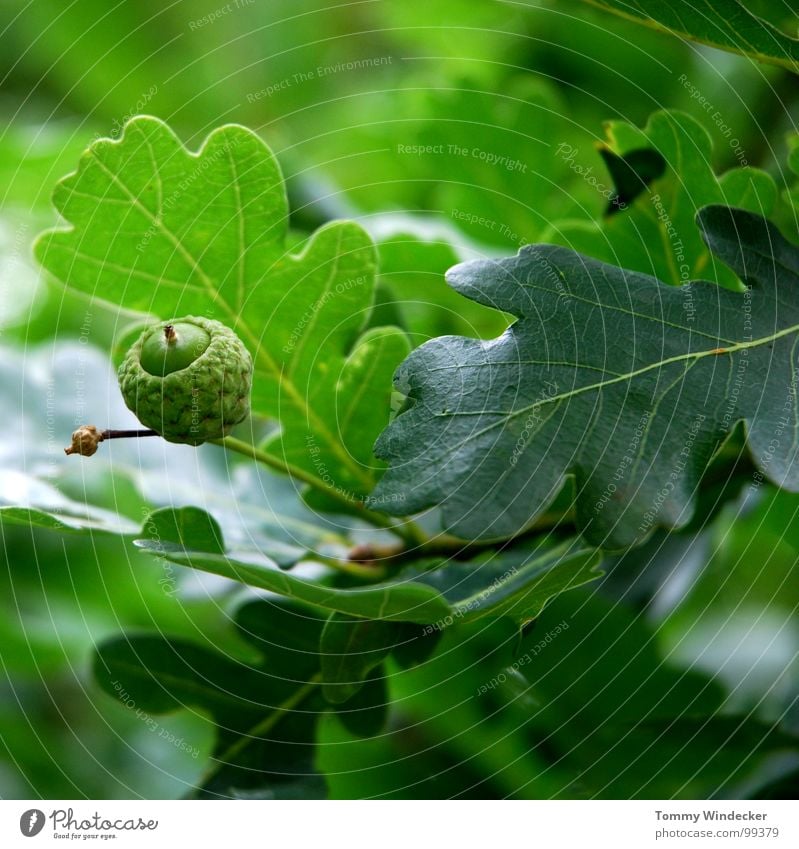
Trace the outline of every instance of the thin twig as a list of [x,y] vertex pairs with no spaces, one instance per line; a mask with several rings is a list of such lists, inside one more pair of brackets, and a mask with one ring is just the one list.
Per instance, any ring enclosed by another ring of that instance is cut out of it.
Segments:
[[561,527],[572,527],[574,519],[572,510],[562,511],[554,511],[541,515],[537,521],[515,536],[510,538],[475,541],[464,540],[449,534],[440,534],[417,545],[396,544],[392,545],[366,543],[357,545],[349,552],[348,559],[353,563],[385,567],[396,566],[428,557],[440,556],[455,560],[466,560],[485,550],[502,550],[516,544],[521,540],[538,536]]

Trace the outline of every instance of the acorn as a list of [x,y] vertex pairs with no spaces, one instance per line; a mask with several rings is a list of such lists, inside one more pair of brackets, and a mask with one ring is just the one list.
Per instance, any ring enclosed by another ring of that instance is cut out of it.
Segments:
[[251,356],[236,334],[220,322],[200,317],[186,316],[156,325],[147,329],[130,348],[118,371],[119,383],[125,403],[143,424],[170,442],[198,445],[206,441],[220,438],[249,414],[253,367]]

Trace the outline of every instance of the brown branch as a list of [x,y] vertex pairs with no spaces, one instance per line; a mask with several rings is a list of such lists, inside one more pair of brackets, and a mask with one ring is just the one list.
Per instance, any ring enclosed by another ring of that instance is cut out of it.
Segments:
[[534,537],[559,528],[573,528],[574,517],[571,509],[564,512],[555,511],[543,514],[536,522],[515,536],[510,538],[481,541],[466,541],[448,534],[441,534],[417,545],[410,545],[403,543],[386,545],[365,543],[357,545],[348,553],[348,561],[370,566],[398,566],[428,557],[440,556],[456,560],[468,560],[483,551],[490,550],[502,551],[523,539]]

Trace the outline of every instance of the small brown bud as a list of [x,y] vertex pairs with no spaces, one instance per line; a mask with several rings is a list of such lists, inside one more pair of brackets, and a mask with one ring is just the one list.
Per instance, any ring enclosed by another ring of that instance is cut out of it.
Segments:
[[64,450],[67,455],[76,454],[84,456],[91,456],[95,454],[99,444],[104,438],[104,434],[92,425],[84,425],[75,430],[72,435],[72,445]]
[[359,543],[352,548],[349,553],[347,558],[350,562],[366,564],[374,564],[376,557],[373,545],[366,543]]

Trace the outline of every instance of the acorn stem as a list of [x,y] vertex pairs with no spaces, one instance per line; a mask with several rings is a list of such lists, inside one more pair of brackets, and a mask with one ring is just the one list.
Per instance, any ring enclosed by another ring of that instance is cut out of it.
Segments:
[[102,441],[109,439],[126,438],[140,438],[160,435],[155,431],[150,429],[132,430],[115,430],[107,429],[101,432]]
[[95,454],[100,443],[108,439],[127,438],[136,438],[160,435],[152,430],[117,430],[107,429],[100,432],[94,425],[83,425],[73,432],[71,445],[64,449],[66,455],[77,454],[83,456],[91,456]]
[[178,340],[178,335],[173,325],[169,324],[164,327],[164,336],[167,344],[172,345],[176,344]]

